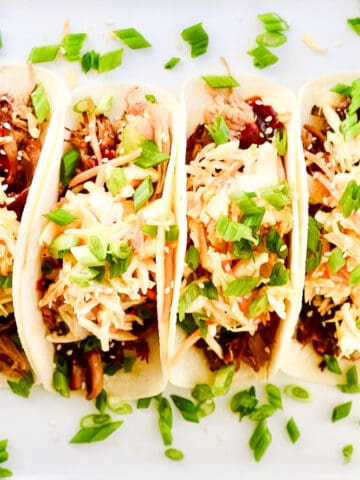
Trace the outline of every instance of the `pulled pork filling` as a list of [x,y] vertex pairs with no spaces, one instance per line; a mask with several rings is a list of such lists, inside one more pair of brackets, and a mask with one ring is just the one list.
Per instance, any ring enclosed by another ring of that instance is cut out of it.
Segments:
[[[321,358],[326,354],[353,360],[360,358],[360,283],[357,275],[360,263],[360,218],[358,209],[360,205],[355,201],[359,194],[360,174],[360,134],[347,131],[349,108],[351,97],[345,96],[323,89],[319,99],[319,105],[313,106],[308,123],[303,125],[302,139],[306,163],[309,192],[309,224],[305,284],[302,309],[296,332],[296,339],[303,344],[310,344]],[[325,361],[319,360],[320,369],[325,367]],[[355,114],[355,125],[358,121],[359,109]]]
[[10,378],[20,378],[25,376],[29,370],[29,365],[18,339],[13,309],[12,296],[12,273],[15,247],[21,218],[28,192],[41,151],[40,130],[44,126],[40,126],[36,118],[30,97],[16,99],[4,93],[0,98],[0,280],[1,284],[0,291],[0,372]]
[[[77,159],[68,185],[62,185],[59,200],[52,212],[65,211],[70,220],[61,225],[51,218],[41,234],[42,276],[38,284],[41,297],[39,304],[47,331],[47,339],[54,343],[56,371],[65,371],[70,390],[86,390],[87,399],[94,399],[103,390],[104,374],[111,375],[122,369],[127,373],[135,360],[149,362],[149,336],[157,332],[156,269],[157,228],[164,223],[161,197],[171,141],[169,112],[160,104],[147,101],[143,93],[135,88],[129,92],[126,98],[127,105],[121,117],[114,120],[103,113],[99,114],[91,99],[85,99],[77,104],[86,104],[86,111],[80,114],[79,127],[69,131],[68,142],[72,148],[62,158],[62,171],[69,156]],[[55,389],[60,390],[53,376]]]
[[[288,303],[293,293],[289,278],[288,241],[292,226],[291,191],[285,179],[284,160],[286,149],[278,148],[277,139],[286,134],[284,122],[288,120],[288,113],[281,119],[272,106],[268,105],[259,97],[242,99],[235,90],[226,95],[214,90],[212,101],[205,109],[203,115],[204,123],[199,125],[189,137],[187,143],[187,197],[188,243],[178,311],[178,324],[187,335],[175,354],[175,359],[193,345],[202,350],[212,371],[229,364],[234,364],[237,371],[244,362],[257,372],[267,365],[271,357],[280,321],[286,318]],[[225,137],[218,141],[214,127],[221,124]]]

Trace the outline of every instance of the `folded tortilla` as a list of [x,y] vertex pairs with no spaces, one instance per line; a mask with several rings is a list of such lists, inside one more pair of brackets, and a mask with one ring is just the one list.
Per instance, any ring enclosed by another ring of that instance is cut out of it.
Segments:
[[36,196],[36,186],[40,181],[47,159],[55,147],[54,138],[59,123],[62,119],[62,107],[59,98],[63,89],[62,82],[49,72],[29,65],[1,65],[0,70],[0,234],[1,238],[0,265],[0,382],[1,386],[8,380],[15,382],[26,377],[31,384],[31,370],[18,336],[19,325],[15,297],[18,291],[19,277],[16,273],[18,262],[22,254],[24,245],[24,231],[31,220],[30,204]]
[[356,98],[356,88],[360,85],[359,74],[336,74],[319,78],[304,85],[299,94],[300,129],[297,136],[300,140],[299,155],[304,166],[304,172],[301,176],[303,187],[303,196],[307,199],[302,216],[301,231],[301,277],[304,284],[304,292],[301,311],[291,342],[281,361],[281,368],[287,374],[312,381],[332,384],[341,383],[341,377],[327,368],[327,361],[335,356],[342,370],[360,362],[360,331],[358,325],[360,314],[360,288],[356,270],[360,262],[360,238],[358,205],[360,177],[360,143],[358,109],[352,98]]
[[232,384],[234,388],[269,378],[278,371],[280,351],[289,339],[295,324],[300,304],[301,291],[297,288],[299,247],[297,164],[294,136],[296,121],[296,98],[288,89],[267,79],[246,75],[237,75],[238,88],[212,88],[200,77],[188,81],[183,88],[182,99],[186,112],[187,149],[183,164],[179,166],[177,174],[178,195],[177,204],[183,206],[179,244],[179,258],[175,280],[175,295],[171,314],[169,344],[169,379],[173,384],[187,388],[199,383],[211,383],[217,371],[223,366],[234,365],[235,373]]
[[[24,333],[28,343],[33,367],[46,389],[55,390],[67,397],[71,391],[85,392],[87,399],[93,399],[104,389],[108,394],[127,399],[153,395],[162,391],[167,383],[166,356],[169,311],[173,286],[172,280],[178,237],[177,219],[173,209],[172,193],[180,127],[180,109],[172,96],[152,87],[114,83],[83,87],[72,92],[61,137],[65,139],[61,153],[52,157],[43,186],[34,205],[33,224],[28,228],[27,247],[20,286],[20,296]],[[59,211],[63,221],[58,221]]]

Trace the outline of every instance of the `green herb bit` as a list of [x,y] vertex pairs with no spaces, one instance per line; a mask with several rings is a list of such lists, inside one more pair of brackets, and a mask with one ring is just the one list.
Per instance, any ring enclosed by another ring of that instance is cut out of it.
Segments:
[[1,31],[0,34],[0,49],[1,49],[3,45]]
[[157,234],[158,230],[158,226],[156,225],[145,224],[141,227],[141,231],[146,235],[151,237],[155,237]]
[[43,215],[46,218],[52,222],[60,226],[64,226],[68,225],[78,219],[68,211],[61,208],[60,208]]
[[116,167],[111,170],[107,179],[105,183],[108,190],[114,197],[118,195],[124,186],[125,187],[128,183],[128,181],[126,177],[125,173],[123,169],[119,167]]
[[139,409],[147,409],[150,405],[153,397],[145,397],[137,400],[137,404],[136,408]]
[[165,231],[165,239],[166,243],[169,243],[177,241],[179,236],[179,227],[176,225],[172,225],[167,229]]
[[149,199],[150,199],[154,192],[153,185],[151,180],[151,176],[147,176],[140,184],[136,189],[134,193],[133,200],[134,198],[134,207],[137,212]]
[[291,203],[290,194],[291,194],[291,190],[286,180],[282,180],[275,185],[269,187],[265,187],[260,190],[260,196],[276,209],[276,210],[281,211],[283,208]]
[[258,286],[261,281],[261,277],[243,277],[234,280],[228,285],[224,292],[224,296],[240,296],[245,295],[250,293]]
[[255,387],[251,386],[248,390],[243,390],[237,393],[232,397],[230,406],[233,413],[239,413],[239,421],[241,421],[243,417],[247,416],[253,412],[254,412],[258,403],[258,399],[256,398]]
[[275,413],[276,409],[273,405],[265,404],[259,407],[255,408],[255,410],[250,413],[249,416],[250,420],[257,421],[261,421],[271,416]]
[[221,396],[226,395],[230,388],[235,371],[235,364],[224,366],[218,369],[216,372],[212,389],[214,396]]
[[34,64],[36,63],[51,62],[55,60],[60,49],[60,45],[59,44],[55,45],[50,45],[37,47],[33,47],[30,53],[27,61]]
[[127,403],[119,397],[112,395],[108,395],[107,398],[107,405],[112,412],[119,414],[128,414],[132,413],[132,409],[131,405]]
[[254,299],[250,304],[245,315],[249,318],[256,318],[258,317],[269,310],[270,305],[266,294],[263,294]]
[[270,275],[268,286],[282,286],[287,284],[289,280],[290,273],[289,269],[285,268],[283,263],[282,262],[278,262],[274,264],[272,271]]
[[55,353],[54,356],[55,369],[53,375],[53,386],[55,390],[62,396],[66,398],[70,398],[69,375],[69,370],[67,360],[64,356],[59,353]]
[[322,246],[320,240],[320,232],[321,224],[314,219],[311,215],[308,220],[307,250],[306,267],[306,273],[308,273],[316,268],[320,264],[321,258]]
[[202,402],[213,398],[214,394],[211,388],[208,384],[196,384],[192,391],[191,392],[191,396],[196,400],[199,402]]
[[260,461],[265,452],[271,443],[272,437],[265,420],[259,422],[252,435],[249,441],[249,445],[253,453],[255,461]]
[[197,410],[195,404],[190,400],[186,398],[176,395],[171,395],[171,397],[175,405],[178,409],[185,420],[196,423],[199,423],[199,419],[197,414]]
[[74,147],[68,151],[63,155],[61,159],[60,172],[60,180],[63,187],[66,188],[69,183],[74,176],[80,158],[80,154],[78,150]]
[[342,404],[340,404],[333,409],[331,418],[333,423],[347,417],[349,414],[351,410],[352,405],[352,401],[350,401]]
[[12,288],[12,276],[11,274],[9,275],[0,275],[0,288]]
[[345,373],[346,381],[346,383],[342,385],[337,385],[340,390],[344,393],[360,393],[360,386],[358,382],[358,375],[357,370],[355,366],[350,366]]
[[208,47],[209,39],[208,35],[201,24],[203,23],[199,23],[184,29],[181,33],[182,38],[190,45],[191,49],[191,57],[194,58],[206,53]]
[[209,86],[212,88],[231,88],[239,86],[239,83],[231,76],[221,76],[211,75],[207,75],[205,76],[201,76],[201,77],[207,84]]
[[124,241],[114,241],[109,244],[109,250],[113,258],[118,259],[127,259],[131,256],[132,252],[131,246],[126,242]]
[[74,33],[70,34],[64,35],[61,46],[63,47],[64,51],[64,55],[66,59],[72,62],[80,60],[80,53],[83,45],[87,37],[87,33]]
[[161,396],[158,402],[158,412],[159,416],[158,423],[160,432],[164,445],[168,446],[172,444],[172,434],[171,432],[173,420],[172,411],[169,401],[165,398]]
[[100,55],[97,51],[92,50],[87,52],[81,57],[81,66],[82,70],[84,73],[88,73],[92,69],[97,71],[99,67],[99,61]]
[[295,444],[299,438],[300,436],[300,432],[296,423],[293,417],[291,417],[288,421],[286,425],[286,429],[288,433],[290,439],[293,444]]
[[6,478],[11,477],[13,476],[13,472],[10,470],[6,468],[2,467],[0,467],[0,478]]
[[186,254],[185,260],[187,265],[195,272],[199,265],[200,256],[199,252],[196,248],[195,246],[191,245],[187,251]]
[[111,263],[110,268],[110,279],[115,278],[120,276],[124,274],[127,270],[131,262],[131,257],[127,257],[127,258],[118,260],[113,263]]
[[283,44],[287,41],[287,39],[285,35],[279,32],[272,31],[270,32],[266,32],[257,36],[256,38],[256,42],[258,45],[262,45],[266,47],[277,47]]
[[201,287],[199,283],[194,282],[187,286],[183,293],[181,294],[178,305],[179,319],[181,321],[185,318],[185,314],[197,297],[201,295],[213,300],[217,300],[218,296],[216,288],[211,281],[208,281],[203,283]]
[[279,388],[275,385],[271,384],[267,384],[265,388],[269,404],[273,406],[277,409],[282,409],[283,407],[282,403],[281,392]]
[[97,70],[99,74],[100,74],[113,70],[119,66],[121,65],[122,61],[123,49],[120,49],[112,51],[106,53],[99,56],[98,61],[98,68]]
[[287,257],[288,251],[287,245],[285,243],[282,238],[279,234],[274,226],[271,226],[268,235],[266,239],[266,248],[271,252],[277,253],[276,254],[280,257],[278,258],[284,259]]
[[70,441],[70,443],[91,443],[105,440],[123,424],[123,421],[116,421],[102,424],[97,426],[81,428],[73,437]]
[[182,451],[174,448],[167,448],[164,453],[167,458],[174,461],[179,461],[183,459],[184,457],[184,455]]
[[331,253],[328,258],[329,267],[332,273],[336,273],[344,266],[346,262],[343,253],[340,249],[336,248]]
[[9,380],[7,382],[13,393],[28,399],[31,389],[34,383],[34,379],[31,371],[28,371],[25,375],[24,377],[17,381],[13,381]]
[[152,94],[145,94],[144,96],[146,100],[153,104],[157,103],[156,97]]
[[336,357],[333,356],[325,353],[324,356],[324,360],[327,368],[330,372],[338,374],[342,374],[340,367],[336,358]]
[[252,229],[248,226],[228,219],[225,215],[221,214],[218,219],[215,225],[216,232],[227,242],[239,241],[243,239],[247,240],[255,245],[257,243],[257,239],[253,235]]
[[253,57],[253,63],[256,68],[263,69],[278,62],[279,58],[275,55],[267,48],[263,45],[259,45],[259,46],[246,52],[249,55]]
[[89,414],[83,417],[80,421],[80,427],[83,428],[93,427],[99,425],[105,424],[112,420],[111,419],[110,415],[102,413],[98,414]]
[[210,415],[215,409],[215,404],[214,399],[210,398],[205,400],[198,403],[196,407],[196,410],[198,418],[202,418]]
[[347,444],[349,445],[344,446],[342,450],[342,452],[344,459],[344,463],[349,463],[351,460],[353,452],[353,445],[351,444]]
[[350,180],[346,186],[341,196],[339,201],[339,205],[341,208],[342,213],[345,218],[348,218],[352,213],[360,208],[360,185],[357,184],[355,180]]
[[0,440],[0,452],[1,452],[7,449],[8,441],[7,439],[2,439],[4,440]]
[[276,129],[274,137],[273,136],[273,141],[277,150],[279,155],[282,156],[286,155],[287,149],[287,142],[288,144],[287,137],[287,132],[285,128],[279,128],[277,129]]
[[211,124],[206,125],[206,129],[208,130],[216,145],[224,144],[224,143],[228,142],[230,133],[230,131],[226,123],[224,118],[220,115],[219,115],[213,120],[215,121]]
[[257,15],[258,19],[263,23],[264,27],[267,32],[276,32],[285,31],[289,29],[289,26],[287,22],[277,14],[273,12],[269,13],[266,13]]
[[127,29],[114,30],[113,33],[131,49],[140,49],[150,47],[151,45],[145,38],[137,29],[133,28],[125,28]]
[[155,167],[166,161],[170,159],[169,155],[160,151],[157,145],[154,141],[145,139],[143,140],[141,145],[142,149],[140,156],[134,161],[135,165],[141,168],[146,169]]
[[4,450],[0,451],[0,463],[2,463],[8,460],[9,456],[8,452]]
[[34,109],[35,115],[37,119],[40,124],[45,121],[49,117],[51,110],[50,105],[47,98],[45,89],[41,83],[39,83],[31,94],[31,101]]
[[180,58],[178,57],[172,57],[164,64],[164,68],[170,70],[174,68],[180,61]]
[[98,395],[96,398],[95,403],[95,405],[98,411],[102,414],[105,412],[106,406],[107,396],[107,392],[103,389]]
[[289,384],[284,387],[284,393],[289,397],[295,400],[297,400],[303,402],[308,402],[312,401],[312,397],[309,391],[304,388],[301,386],[294,384]]
[[351,271],[349,279],[349,286],[353,286],[358,284],[360,281],[360,265],[356,265],[352,271]]
[[356,18],[351,18],[347,19],[347,21],[348,25],[352,28],[355,33],[360,36],[360,17],[354,17]]

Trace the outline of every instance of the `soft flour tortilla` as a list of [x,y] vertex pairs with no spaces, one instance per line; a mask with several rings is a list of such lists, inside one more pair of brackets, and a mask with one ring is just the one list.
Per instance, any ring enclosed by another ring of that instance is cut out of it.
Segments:
[[[281,350],[289,341],[296,322],[301,301],[301,288],[299,288],[299,234],[297,201],[299,196],[298,170],[295,142],[295,132],[297,123],[296,114],[296,99],[294,94],[286,88],[265,78],[249,75],[233,75],[240,85],[236,89],[244,99],[256,96],[261,96],[265,104],[272,105],[278,113],[289,112],[289,118],[285,125],[287,129],[288,141],[288,148],[285,162],[286,176],[293,194],[293,201],[292,205],[294,225],[290,241],[289,256],[289,261],[291,272],[290,277],[291,283],[295,289],[294,296],[289,303],[287,320],[282,320],[275,339],[272,358],[267,366],[256,372],[244,363],[235,374],[232,385],[234,389],[240,386],[252,384],[268,378],[276,373],[279,368],[279,357]],[[201,350],[194,346],[181,355],[176,363],[171,360],[185,336],[181,328],[177,326],[177,309],[186,249],[187,237],[186,202],[186,177],[184,153],[181,158],[183,163],[179,165],[177,172],[177,205],[181,205],[181,227],[177,268],[174,282],[176,295],[173,302],[171,314],[169,342],[169,379],[174,385],[189,388],[198,383],[212,383],[215,374],[210,371],[204,355]],[[186,111],[186,136],[188,137],[203,120],[203,106],[211,102],[211,97],[208,92],[208,87],[202,78],[198,77],[188,81],[184,86],[182,92],[182,103]]]
[[[25,352],[29,353],[22,327],[23,323],[21,320],[22,315],[19,306],[19,285],[22,273],[22,269],[18,267],[22,263],[22,259],[25,252],[26,234],[31,223],[32,213],[31,207],[36,199],[38,191],[38,186],[42,181],[42,176],[46,170],[47,162],[56,148],[56,139],[59,125],[63,120],[63,111],[62,102],[66,96],[65,88],[60,79],[56,78],[52,73],[44,69],[27,65],[16,64],[12,65],[0,65],[0,95],[7,94],[14,98],[26,98],[32,91],[38,83],[41,83],[44,87],[51,109],[50,117],[47,123],[41,131],[42,149],[27,198],[26,204],[22,214],[21,222],[15,251],[13,273],[13,291],[14,312],[18,330]],[[4,375],[0,374],[0,385],[6,384],[7,379]]]
[[[308,217],[308,199],[307,176],[304,156],[301,138],[301,132],[303,124],[307,122],[313,105],[318,105],[322,90],[327,92],[338,83],[350,84],[356,79],[360,77],[360,71],[358,74],[354,73],[343,73],[328,75],[322,77],[318,79],[307,82],[300,90],[298,96],[298,100],[299,122],[297,132],[299,164],[303,166],[300,173],[299,178],[302,186],[301,190],[300,215],[301,213],[300,226],[301,238],[300,247],[301,257],[300,274],[301,282],[304,284],[307,241]],[[304,346],[293,336],[286,349],[283,350],[280,362],[280,367],[283,372],[291,376],[301,379],[319,383],[323,383],[335,385],[341,383],[341,377],[333,373],[326,369],[322,371],[319,367],[322,357],[317,354],[310,344]],[[354,362],[343,359],[339,361],[340,368],[345,369],[355,364],[360,374],[360,361]]]
[[[45,339],[46,332],[45,327],[38,305],[38,292],[35,285],[41,274],[38,240],[44,224],[42,214],[47,213],[58,200],[59,169],[63,146],[53,156],[44,181],[43,187],[39,193],[33,215],[33,224],[28,226],[26,252],[23,258],[22,269],[24,273],[21,280],[19,304],[21,304],[24,334],[28,342],[31,361],[34,369],[47,390],[53,390],[52,381],[54,367],[53,363],[54,345]],[[164,294],[165,284],[169,287],[167,297],[171,296],[172,279],[164,277],[165,226],[159,226],[158,231],[158,238],[156,260],[158,327],[158,331],[149,338],[150,354],[149,363],[137,359],[130,373],[125,373],[121,370],[112,376],[104,375],[104,388],[109,394],[128,399],[154,395],[164,390],[167,383],[166,360],[166,352],[168,332],[168,320],[164,303]],[[73,91],[67,106],[66,116],[59,133],[62,143],[64,136],[63,127],[73,128],[77,127],[79,115],[74,113],[72,108],[75,103],[90,96],[96,104],[101,98],[113,96],[113,105],[107,114],[111,119],[120,118],[126,106],[125,97],[136,85],[111,83],[80,87]],[[159,103],[163,104],[170,114],[170,124],[172,135],[172,143],[163,192],[161,205],[158,212],[159,218],[167,221],[172,205],[173,176],[178,149],[177,143],[181,126],[179,107],[171,95],[149,86],[138,86],[143,94],[153,94]]]

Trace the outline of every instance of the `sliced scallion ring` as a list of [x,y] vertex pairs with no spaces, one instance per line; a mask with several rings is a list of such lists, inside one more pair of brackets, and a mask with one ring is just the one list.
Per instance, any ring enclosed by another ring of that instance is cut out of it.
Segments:
[[284,387],[284,392],[287,396],[296,400],[304,402],[308,402],[312,401],[312,397],[309,391],[304,388],[301,386],[294,384],[289,384]]

